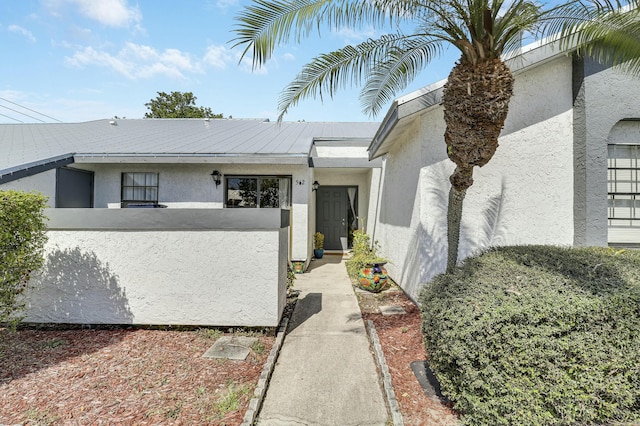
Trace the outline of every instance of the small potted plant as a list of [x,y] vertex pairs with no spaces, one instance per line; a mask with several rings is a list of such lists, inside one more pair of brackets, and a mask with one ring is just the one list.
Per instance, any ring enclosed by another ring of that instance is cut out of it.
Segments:
[[323,257],[324,253],[324,234],[320,233],[321,232],[316,232],[314,235],[314,255],[316,259],[320,259]]

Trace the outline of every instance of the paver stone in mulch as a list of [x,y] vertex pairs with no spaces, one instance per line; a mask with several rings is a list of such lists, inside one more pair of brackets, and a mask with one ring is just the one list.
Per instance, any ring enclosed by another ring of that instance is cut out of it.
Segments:
[[403,307],[401,306],[393,305],[390,305],[386,306],[380,306],[379,308],[382,314],[383,315],[387,316],[394,315],[406,314],[407,313]]
[[249,354],[252,346],[259,338],[243,336],[221,336],[203,355],[204,358],[219,358],[235,360],[245,360]]

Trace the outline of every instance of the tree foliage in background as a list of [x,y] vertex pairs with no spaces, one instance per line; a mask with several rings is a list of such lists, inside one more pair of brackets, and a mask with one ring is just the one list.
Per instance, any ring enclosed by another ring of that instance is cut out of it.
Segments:
[[223,118],[223,114],[214,114],[210,108],[206,107],[195,107],[196,98],[192,92],[178,92],[174,91],[169,94],[162,92],[157,92],[158,96],[144,105],[151,111],[144,114],[146,118],[212,118],[216,119]]
[[443,93],[446,152],[456,167],[450,178],[451,185],[448,210],[448,272],[452,271],[457,263],[462,206],[467,190],[473,183],[474,166],[482,167],[490,161],[498,145],[498,137],[504,125],[513,89],[513,77],[503,58],[505,54],[517,53],[524,43],[550,36],[557,36],[563,48],[572,48],[601,62],[621,65],[637,74],[640,68],[640,14],[637,8],[638,0],[630,0],[631,8],[621,9],[625,4],[619,0],[570,0],[559,4],[524,0],[426,0],[418,2],[409,0],[259,0],[247,5],[237,18],[235,45],[244,48],[243,56],[252,55],[254,68],[270,60],[275,47],[293,40],[299,43],[312,32],[388,27],[395,31],[315,57],[282,92],[279,104],[280,118],[302,99],[332,95],[340,89],[353,84],[363,83],[360,98],[364,112],[375,115],[449,47],[458,50],[460,57],[450,74]]
[[13,328],[20,320],[20,311],[24,309],[25,303],[24,294],[31,274],[40,268],[44,261],[44,245],[47,240],[44,211],[46,204],[46,197],[39,194],[14,191],[0,191],[0,323],[5,323]]

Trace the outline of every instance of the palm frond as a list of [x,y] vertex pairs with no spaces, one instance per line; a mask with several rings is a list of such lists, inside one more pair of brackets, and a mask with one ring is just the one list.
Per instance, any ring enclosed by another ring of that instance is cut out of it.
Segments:
[[332,96],[340,89],[350,85],[361,83],[374,74],[374,70],[379,66],[387,62],[398,51],[402,50],[405,36],[401,34],[389,34],[376,39],[370,39],[355,46],[346,46],[339,50],[329,53],[320,55],[304,66],[302,70],[296,77],[282,92],[279,101],[279,121],[284,116],[290,107],[295,106],[301,99],[318,97],[322,100],[325,95]]
[[[276,46],[289,42],[292,38],[298,43],[315,29],[319,34],[324,25],[328,29],[338,29],[345,26],[355,28],[359,28],[366,24],[381,24],[387,21],[391,22],[393,17],[389,15],[389,10],[380,7],[388,2],[345,0],[254,0],[253,4],[248,6],[235,18],[239,22],[233,31],[237,36],[231,40],[232,48],[244,46],[241,59],[251,52],[254,68],[265,63],[269,59]],[[394,12],[399,15],[395,19],[401,19],[404,12],[396,7]]]
[[614,65],[626,71],[636,75],[640,75],[640,10],[638,1],[634,0],[629,4],[624,5],[620,1],[604,0],[581,0],[564,3],[548,10],[540,20],[542,25],[541,36],[552,35],[556,36],[562,49],[573,49],[580,55],[588,56],[600,63]]
[[276,1],[256,0],[253,5],[247,6],[244,10],[236,19],[239,23],[234,31],[237,36],[232,40],[234,48],[244,44],[245,48],[242,54],[242,59],[252,49],[253,67],[263,64],[270,58],[275,46],[288,41],[296,24],[298,31],[303,30],[308,34],[316,17],[320,15],[326,0],[312,1],[301,0],[287,1]]
[[441,54],[443,41],[441,37],[433,37],[421,35],[407,37],[398,40],[400,45],[389,51],[384,62],[376,64],[371,74],[367,76],[365,84],[360,95],[361,104],[363,111],[373,117],[402,90],[423,70],[430,64],[432,60]]
[[502,11],[502,15],[495,18],[494,32],[495,42],[494,53],[498,56],[521,47],[525,34],[535,32],[542,11],[540,6],[528,0],[517,0]]
[[581,26],[579,32],[567,38],[567,42],[576,45],[577,54],[590,57],[601,63],[610,64],[632,74],[640,75],[640,10],[634,9],[629,11],[611,13],[595,21],[589,22]]
[[540,30],[538,37],[543,38],[551,36],[566,37],[576,33],[583,24],[600,19],[607,14],[612,13],[621,8],[622,4],[617,1],[615,3],[608,0],[570,0],[566,2],[552,7],[542,12],[539,19],[540,25]]

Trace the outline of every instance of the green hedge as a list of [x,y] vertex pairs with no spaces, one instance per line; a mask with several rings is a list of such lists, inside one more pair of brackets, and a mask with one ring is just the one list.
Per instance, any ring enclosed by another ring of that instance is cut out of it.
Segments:
[[20,296],[25,290],[31,273],[41,267],[43,263],[43,251],[46,240],[45,218],[43,212],[46,205],[46,198],[38,194],[13,191],[0,191],[0,323],[6,323],[13,327],[20,319],[19,313],[24,307],[24,297]]
[[454,404],[465,424],[490,425],[639,424],[640,420],[640,252],[600,248],[572,249],[544,246],[498,248],[469,259],[453,274],[438,276],[424,288],[420,296],[426,349],[444,393]]

